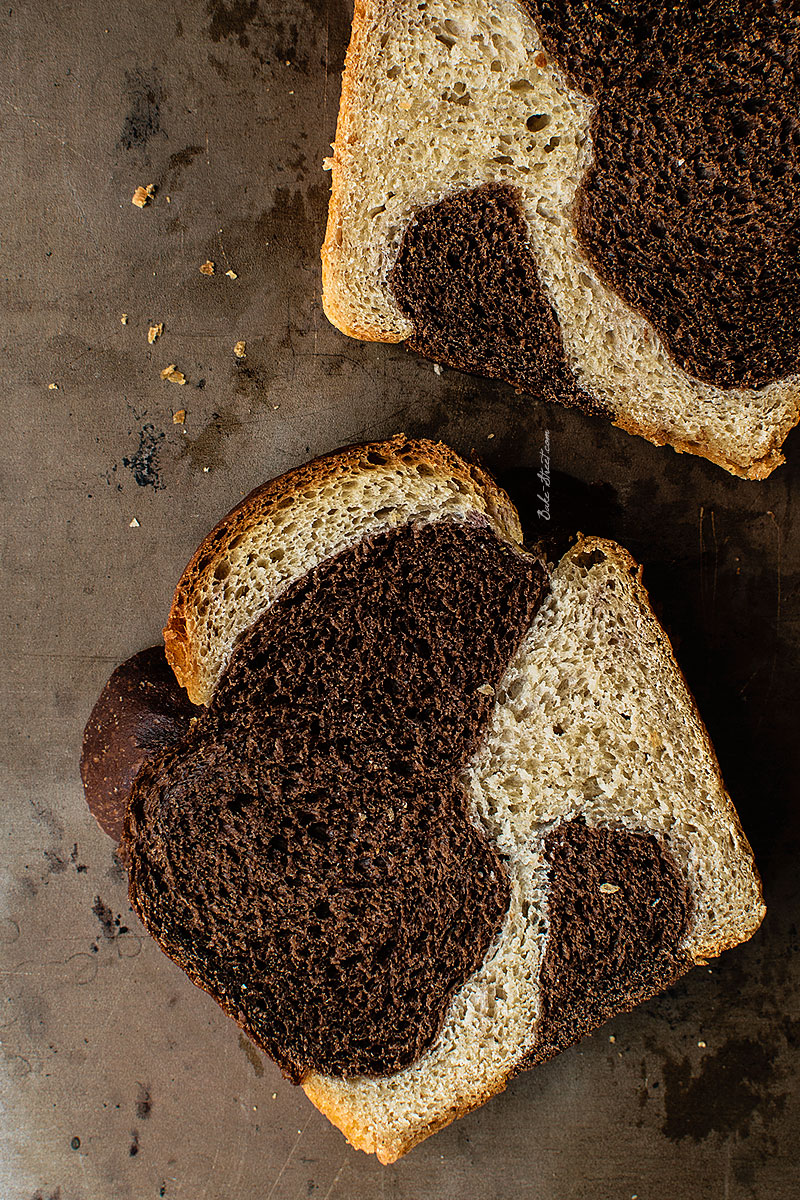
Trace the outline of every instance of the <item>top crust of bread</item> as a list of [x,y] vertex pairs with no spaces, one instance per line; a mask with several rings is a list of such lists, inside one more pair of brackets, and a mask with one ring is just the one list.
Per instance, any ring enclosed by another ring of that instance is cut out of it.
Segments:
[[[328,557],[361,540],[364,536],[412,519],[431,519],[441,515],[463,517],[472,511],[485,515],[500,538],[521,544],[522,536],[518,516],[506,493],[479,466],[468,464],[445,445],[398,435],[384,442],[343,448],[298,467],[256,489],[218,523],[200,545],[178,583],[164,634],[166,656],[177,678],[194,704],[207,704],[237,636],[252,623],[293,580]],[[331,515],[340,510],[339,528],[331,532]],[[275,550],[278,538],[286,549]]]

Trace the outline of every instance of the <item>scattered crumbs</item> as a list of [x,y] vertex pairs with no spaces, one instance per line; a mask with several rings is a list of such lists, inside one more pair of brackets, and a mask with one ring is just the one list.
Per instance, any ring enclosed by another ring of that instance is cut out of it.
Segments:
[[277,1097],[277,1093],[272,1093],[272,1100],[275,1100]]
[[205,473],[209,473],[210,471],[210,467],[208,466],[204,466],[203,468],[203,472]]
[[599,887],[599,891],[604,894],[614,894],[620,891],[619,886],[608,882],[604,882]]
[[51,382],[48,386],[49,391],[50,390],[58,390],[59,385],[57,383]]
[[703,1049],[707,1048],[707,1043],[703,1040],[701,1040],[697,1042],[697,1044],[698,1048]]
[[129,528],[140,528],[140,523],[136,517],[133,517],[129,524]]
[[132,198],[132,204],[140,208],[144,208],[149,202],[155,193],[156,189],[155,185],[151,183],[146,186],[140,186],[136,188]]
[[210,260],[206,260],[199,268],[201,274],[208,276],[213,276],[215,273],[215,266],[214,262]]
[[121,316],[120,320],[122,325],[127,325],[128,323],[128,314],[126,313],[122,313]]
[[287,93],[290,95],[295,95],[294,90],[291,90]]
[[148,330],[148,344],[153,344],[157,338],[162,335],[164,327],[163,322],[158,323],[150,326]]
[[161,379],[182,385],[186,384],[186,378],[184,374],[178,370],[175,364],[170,364],[165,369],[160,372]]
[[254,1112],[258,1111],[257,1108],[258,1107],[254,1105],[253,1107],[252,1105],[252,1109]]
[[613,1035],[609,1035],[609,1039],[608,1039],[610,1043],[615,1044],[617,1038]]
[[185,423],[186,415],[186,409],[181,409],[174,412],[172,418],[174,424],[178,425],[182,425]]
[[246,353],[246,341],[240,340],[233,346],[233,352],[236,357],[240,359],[245,357]]
[[171,203],[171,198],[168,194],[165,199],[168,204]]
[[435,374],[441,376],[443,372],[443,368],[439,363],[433,365],[433,370]]
[[279,406],[276,404],[275,404],[272,406],[273,410],[277,410]]
[[494,438],[495,436],[496,435],[492,432],[487,435],[487,439],[490,440]]
[[322,162],[322,169],[325,171],[331,171],[334,164],[334,159],[331,157],[325,157]]
[[224,274],[232,280],[236,280],[238,277],[237,273],[234,270],[230,269]]
[[483,695],[490,696],[494,695],[495,691],[493,687],[488,682],[482,684],[476,689],[478,693]]

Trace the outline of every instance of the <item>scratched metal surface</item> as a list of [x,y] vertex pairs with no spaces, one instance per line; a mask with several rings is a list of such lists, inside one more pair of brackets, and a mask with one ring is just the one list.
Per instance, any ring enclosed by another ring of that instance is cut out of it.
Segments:
[[[798,653],[798,437],[788,439],[789,463],[762,485],[735,481],[710,465],[662,451],[591,420],[518,398],[506,388],[431,369],[399,348],[359,345],[333,331],[319,310],[319,254],[329,185],[319,166],[332,138],[350,14],[347,0],[239,0],[153,5],[25,0],[2,11],[2,49],[4,402],[4,724],[0,946],[2,959],[0,1196],[5,1200],[199,1200],[374,1197],[695,1200],[780,1200],[798,1195],[800,1005],[796,677]],[[200,535],[252,485],[343,441],[385,436],[399,429],[443,437],[465,452],[475,448],[508,486],[536,531],[537,461],[548,430],[552,455],[551,524],[618,537],[637,555],[708,723],[764,875],[770,916],[755,940],[511,1086],[504,1095],[387,1168],[354,1151],[145,936],[128,907],[123,874],[83,805],[77,767],[82,725],[112,666],[158,638],[174,582]],[[154,181],[159,192],[144,211],[130,205],[133,189]],[[160,380],[160,370],[173,363],[187,376],[186,386]],[[163,337],[148,346],[147,327],[163,321]],[[213,278],[198,272],[207,258],[217,265]],[[246,359],[231,353],[245,339]]]

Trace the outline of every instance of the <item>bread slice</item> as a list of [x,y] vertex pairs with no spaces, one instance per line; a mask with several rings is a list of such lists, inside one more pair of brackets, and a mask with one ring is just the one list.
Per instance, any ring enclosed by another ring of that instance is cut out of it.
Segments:
[[[251,495],[209,535],[181,581],[167,628],[172,660],[208,706],[139,769],[128,802],[121,851],[130,871],[130,900],[159,945],[289,1072],[354,1145],[390,1163],[427,1136],[499,1092],[517,1072],[557,1053],[604,1020],[652,996],[693,966],[752,936],[765,913],[758,876],[703,725],[629,554],[610,541],[581,537],[546,578],[542,562],[522,549],[517,515],[501,488],[442,446],[398,439],[338,452],[276,480]],[[98,763],[105,794],[120,795],[106,763]],[[445,732],[429,755],[430,730],[444,719]],[[363,613],[383,619],[376,641]],[[335,643],[346,656],[330,674]],[[385,571],[399,582],[381,591]]]
[[[333,154],[329,221],[322,251],[324,308],[331,322],[351,337],[408,344],[438,362],[506,379],[523,390],[602,413],[626,431],[709,459],[742,478],[763,479],[782,461],[781,444],[800,416],[797,329],[789,228],[797,150],[790,137],[792,81],[781,77],[774,95],[749,94],[777,76],[755,61],[771,41],[748,8],[716,37],[731,53],[718,55],[712,38],[679,31],[676,67],[648,59],[656,100],[626,86],[623,32],[602,40],[591,3],[545,4],[528,0],[356,0]],[[510,213],[485,212],[486,187],[503,188]],[[714,90],[726,70],[734,71],[723,110],[715,109]],[[601,168],[612,149],[620,159],[619,182],[607,183]],[[663,23],[652,16],[650,30],[660,31],[681,8],[664,4]],[[640,132],[659,110],[669,126],[660,132]],[[710,59],[717,73],[701,90],[696,78]],[[629,97],[623,116],[610,111],[610,96]],[[643,19],[636,5],[623,5],[633,29]],[[736,123],[732,96],[745,105],[734,135],[725,123]],[[587,227],[602,206],[606,225],[592,234]],[[779,15],[778,40],[789,38],[791,26]],[[627,157],[616,141],[640,138]],[[679,175],[687,162],[697,166],[696,177]],[[619,246],[613,235],[631,213]],[[641,240],[636,261],[629,245]]]

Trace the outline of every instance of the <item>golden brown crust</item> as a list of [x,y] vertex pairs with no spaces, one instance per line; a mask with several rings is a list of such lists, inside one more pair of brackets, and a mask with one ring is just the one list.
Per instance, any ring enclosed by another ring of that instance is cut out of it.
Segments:
[[616,427],[630,434],[642,437],[659,447],[669,445],[678,454],[686,453],[701,457],[721,467],[736,477],[751,480],[764,480],[779,466],[786,462],[780,448],[787,435],[800,419],[800,399],[793,412],[773,433],[771,450],[762,457],[744,462],[732,459],[716,449],[712,444],[702,444],[672,437],[666,430],[657,426],[642,424],[622,414],[615,417],[612,422]]
[[435,1119],[406,1132],[403,1136],[391,1133],[380,1139],[358,1119],[351,1106],[335,1097],[326,1086],[324,1077],[315,1075],[303,1081],[302,1086],[309,1099],[343,1134],[353,1147],[366,1153],[373,1153],[384,1166],[396,1161],[416,1146],[448,1125],[473,1111],[504,1090],[512,1077],[510,1072],[491,1087],[467,1097],[459,1097],[448,1110]]
[[337,145],[345,144],[352,113],[356,106],[356,81],[363,50],[367,41],[367,0],[355,0],[350,42],[346,53],[338,119],[331,163],[331,190],[325,239],[321,250],[322,268],[322,304],[324,312],[333,325],[348,336],[361,340],[391,343],[404,341],[403,335],[386,332],[375,326],[367,327],[350,324],[339,286],[339,233],[344,218],[343,201],[343,169],[337,155]]
[[422,439],[407,439],[403,433],[384,441],[342,448],[291,470],[257,488],[223,518],[205,538],[186,567],[177,586],[164,634],[166,656],[178,680],[194,704],[207,704],[210,697],[203,685],[193,647],[193,638],[197,624],[194,601],[201,578],[212,574],[216,565],[226,554],[233,540],[307,487],[319,485],[381,465],[425,466],[433,473],[455,476],[483,498],[489,516],[498,532],[519,544],[522,538],[517,512],[507,495],[482,468],[466,462],[447,446]]

